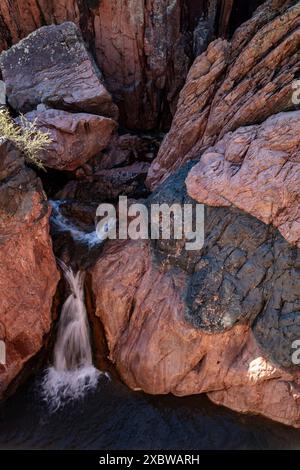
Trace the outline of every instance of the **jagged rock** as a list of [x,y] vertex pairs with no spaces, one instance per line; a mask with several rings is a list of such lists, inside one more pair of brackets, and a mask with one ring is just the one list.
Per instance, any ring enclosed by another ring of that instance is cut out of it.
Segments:
[[74,170],[85,163],[96,155],[108,145],[112,134],[117,129],[117,124],[113,119],[86,113],[70,113],[66,111],[42,108],[38,107],[38,109],[25,115],[28,121],[35,122],[37,128],[42,131],[48,133],[51,139],[51,143],[39,154],[39,158],[43,164],[47,167],[59,170],[66,170],[70,171]]
[[300,17],[300,3],[294,0],[270,0],[260,7],[249,21],[244,24],[236,31],[230,45],[219,40],[210,44],[206,52],[196,59],[188,75],[186,84],[181,92],[176,112],[171,129],[163,142],[157,157],[150,168],[147,184],[152,188],[185,162],[191,159],[200,157],[201,153],[226,133],[234,130],[241,126],[258,123],[279,112],[294,109],[292,84],[300,70],[300,37],[299,33]]
[[293,111],[272,116],[260,125],[239,128],[235,132],[226,134],[215,146],[208,149],[203,155],[199,163],[195,165],[189,174],[186,183],[189,195],[196,200],[212,206],[228,206],[233,205],[253,215],[267,224],[274,224],[290,243],[296,243],[300,248],[300,195],[299,191],[300,171],[300,146],[299,142],[300,128],[300,111]]
[[86,49],[79,30],[73,23],[67,22],[60,25],[45,26],[32,33],[0,56],[0,67],[6,86],[8,100],[10,104],[16,111],[23,112],[31,111],[36,108],[38,104],[43,103],[53,107],[75,111],[82,111],[117,118],[117,108],[112,102],[112,98],[103,84],[101,74],[93,60]]
[[[104,327],[111,358],[124,381],[133,389],[140,389],[153,394],[172,393],[176,395],[207,393],[214,400],[239,411],[258,413],[294,426],[300,427],[300,411],[297,390],[300,384],[300,369],[292,363],[292,342],[300,336],[299,310],[300,302],[300,280],[299,273],[300,251],[286,242],[277,230],[234,208],[217,208],[207,207],[205,219],[205,241],[203,249],[187,252],[181,240],[141,241],[111,241],[106,244],[99,260],[91,271],[96,313]],[[186,193],[184,182],[192,162],[171,177],[150,196],[149,203],[196,203]]]
[[[52,245],[49,233],[49,207],[44,195],[40,181],[30,169],[21,168],[22,156],[8,144],[9,160],[13,154],[21,160],[14,165],[13,172],[0,182],[0,288],[1,292],[0,305],[0,339],[4,341],[6,346],[6,365],[0,365],[0,396],[2,397],[10,384],[22,370],[27,361],[41,349],[45,335],[49,332],[52,322],[52,303],[59,277],[52,249]],[[1,146],[1,162],[5,151]]]
[[185,162],[188,153],[198,141],[199,137],[205,132],[209,113],[212,100],[217,90],[218,78],[222,76],[226,68],[229,58],[230,47],[227,41],[219,39],[210,44],[206,52],[199,56],[195,61],[188,74],[186,84],[180,94],[176,112],[172,123],[172,127],[164,139],[160,148],[157,156],[150,168],[147,180],[147,184],[152,187],[161,179],[165,179],[173,168],[177,168]]
[[146,196],[148,192],[144,184],[150,164],[145,162],[136,162],[131,165],[113,169],[100,170],[96,173],[90,176],[85,176],[80,180],[71,180],[62,190],[57,193],[56,198],[63,199],[77,199],[83,202],[89,202],[91,201],[100,203],[105,201],[114,200],[120,195],[126,195],[129,197],[142,197]]

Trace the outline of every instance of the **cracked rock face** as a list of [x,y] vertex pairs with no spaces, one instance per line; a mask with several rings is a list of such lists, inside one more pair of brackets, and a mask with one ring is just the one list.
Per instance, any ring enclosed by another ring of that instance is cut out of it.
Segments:
[[[111,358],[125,382],[132,388],[156,394],[171,393],[182,395],[206,392],[216,403],[222,403],[238,411],[259,413],[285,423],[300,426],[300,410],[298,406],[299,368],[292,364],[292,342],[300,337],[299,306],[300,298],[299,249],[289,244],[276,229],[235,208],[217,208],[207,207],[205,217],[205,243],[201,250],[190,251],[188,255],[181,241],[111,241],[105,246],[100,258],[91,272],[96,305],[96,312],[104,326]],[[184,203],[196,203],[186,193],[184,182],[192,162],[170,178],[150,196],[149,202]]]
[[40,181],[31,170],[25,168],[22,164],[23,159],[17,149],[13,149],[13,145],[8,142],[3,142],[0,147],[0,156],[10,160],[10,170],[4,176],[0,169],[0,289],[5,295],[0,295],[0,339],[4,341],[6,346],[6,365],[0,365],[0,397],[2,397],[8,386],[22,370],[27,361],[41,349],[45,335],[49,332],[52,322],[52,303],[59,277],[52,249],[52,244],[49,232],[49,208]]
[[181,92],[175,116],[170,130],[163,142],[159,152],[150,169],[147,181],[149,187],[153,188],[188,160],[200,157],[204,150],[213,145],[227,132],[236,130],[238,127],[261,122],[273,114],[294,109],[292,82],[298,77],[300,69],[300,3],[294,0],[266,1],[254,14],[253,17],[237,29],[230,43],[218,40],[210,44],[206,52],[196,58],[189,72],[186,83]]
[[8,101],[15,110],[22,113],[34,110],[38,104],[43,103],[53,107],[69,110],[98,114],[116,118],[118,114],[116,106],[112,103],[112,99],[102,82],[102,76],[86,49],[79,30],[74,23],[66,22],[58,26],[54,25],[43,27],[34,32],[7,51],[3,52],[0,57],[0,67],[6,86]]

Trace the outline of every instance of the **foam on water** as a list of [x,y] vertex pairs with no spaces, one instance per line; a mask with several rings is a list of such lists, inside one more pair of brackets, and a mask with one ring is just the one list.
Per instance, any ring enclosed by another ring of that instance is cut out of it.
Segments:
[[42,398],[47,404],[49,410],[53,412],[73,401],[76,401],[84,397],[87,393],[92,391],[97,388],[100,376],[104,376],[109,378],[108,374],[100,372],[93,365],[88,367],[82,367],[74,371],[66,371],[62,372],[55,369],[55,367],[49,367],[46,371],[41,384],[41,394]]

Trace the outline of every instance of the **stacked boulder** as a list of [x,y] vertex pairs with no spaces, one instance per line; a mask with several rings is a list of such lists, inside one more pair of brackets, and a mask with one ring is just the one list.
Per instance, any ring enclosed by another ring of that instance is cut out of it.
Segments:
[[38,129],[49,132],[52,142],[40,156],[41,162],[47,167],[59,170],[72,171],[80,166],[96,155],[108,145],[110,138],[117,127],[118,110],[103,83],[103,77],[86,48],[78,28],[73,23],[67,22],[57,26],[53,25],[40,28],[8,50],[2,53],[0,57],[0,67],[5,84],[9,104],[17,113],[24,113],[28,121],[35,122]]

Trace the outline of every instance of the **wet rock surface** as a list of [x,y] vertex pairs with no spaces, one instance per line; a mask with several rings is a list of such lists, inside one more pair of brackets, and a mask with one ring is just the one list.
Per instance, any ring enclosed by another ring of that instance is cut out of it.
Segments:
[[[291,367],[291,343],[300,337],[299,303],[300,299],[300,281],[299,270],[300,252],[298,248],[288,243],[276,229],[235,208],[211,207],[205,206],[205,241],[202,250],[189,251],[185,249],[185,239],[167,241],[163,240],[153,241],[155,255],[159,254],[159,263],[182,268],[189,273],[185,295],[187,307],[186,318],[195,326],[211,333],[226,330],[241,322],[254,323],[254,333],[271,357],[284,367]],[[183,180],[195,167],[193,162],[189,162],[149,197],[149,203],[186,204],[195,204],[194,200],[188,196]]]
[[8,178],[19,171],[24,165],[24,158],[23,156],[13,143],[6,139],[2,138],[0,141],[0,182]]

